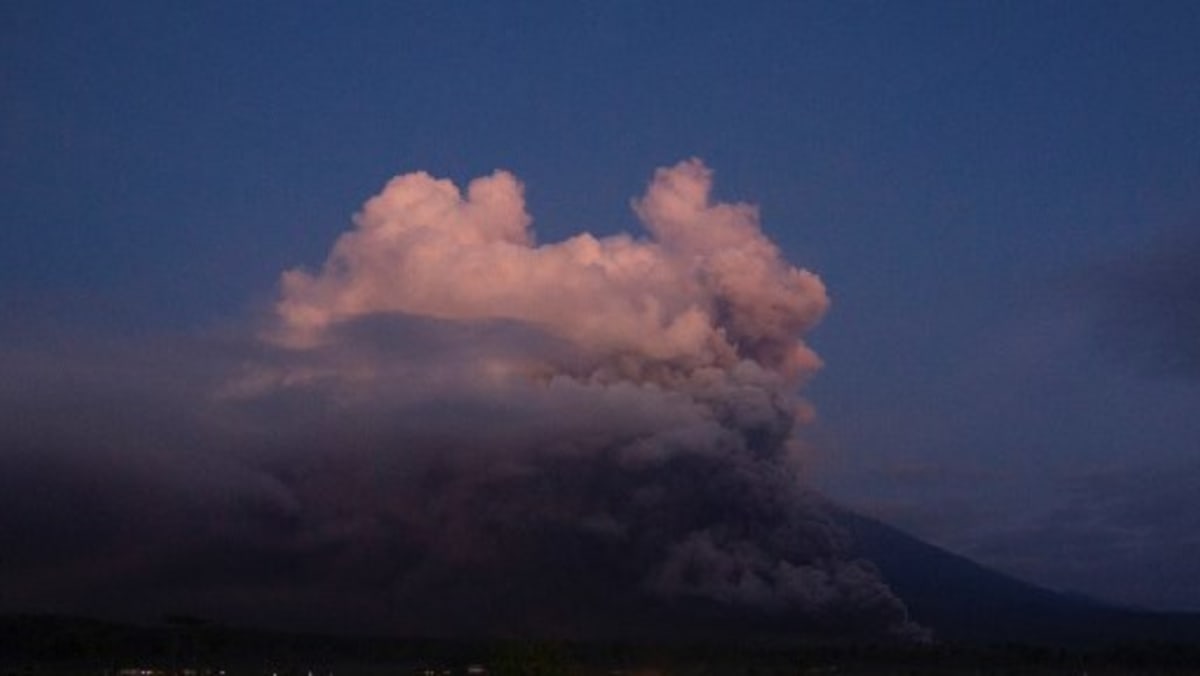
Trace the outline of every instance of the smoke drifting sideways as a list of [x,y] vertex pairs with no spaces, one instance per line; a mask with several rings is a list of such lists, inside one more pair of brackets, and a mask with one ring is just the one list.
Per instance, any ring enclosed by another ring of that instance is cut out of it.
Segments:
[[[464,195],[453,183],[420,172],[397,177],[366,203],[319,272],[284,272],[276,312],[255,334],[90,359],[65,385],[34,373],[0,393],[11,402],[7,490],[0,530],[30,542],[29,554],[1,564],[24,591],[8,593],[10,603],[38,603],[40,589],[55,588],[52,603],[116,598],[255,622],[336,617],[337,627],[428,634],[693,635],[806,629],[911,638],[923,635],[871,563],[848,556],[848,538],[799,479],[797,428],[813,415],[796,391],[821,363],[802,340],[830,305],[818,277],[789,265],[760,229],[755,207],[711,202],[712,173],[697,159],[657,171],[646,193],[632,204],[650,237],[580,235],[561,242],[535,245],[519,181],[502,170],[471,182]],[[76,495],[84,513],[61,503],[65,495]]]
[[1192,382],[1200,379],[1200,238],[1195,233],[1197,223],[1193,223],[1190,231],[1162,236],[1150,246],[1120,259],[1107,261],[1088,270],[1072,299],[1091,311],[1091,320],[1100,343],[1109,353],[1138,365],[1146,374]]

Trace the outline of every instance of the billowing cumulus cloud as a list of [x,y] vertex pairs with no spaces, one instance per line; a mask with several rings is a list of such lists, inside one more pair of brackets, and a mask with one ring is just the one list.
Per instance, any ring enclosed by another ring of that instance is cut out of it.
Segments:
[[[712,172],[695,159],[658,172],[635,207],[648,236],[577,237],[536,245],[517,180],[503,171],[471,182],[466,191],[420,172],[397,177],[366,204],[318,272],[285,272],[275,315],[260,334],[107,355],[73,355],[79,375],[57,385],[35,368],[24,385],[0,388],[15,430],[25,431],[2,459],[15,479],[0,504],[45,520],[34,530],[0,519],[0,528],[29,541],[28,556],[1,564],[32,600],[40,587],[86,563],[125,599],[268,622],[303,613],[314,627],[336,615],[376,630],[428,633],[703,634],[737,626],[778,632],[804,628],[914,635],[903,606],[869,563],[849,557],[846,535],[799,480],[797,426],[811,414],[796,390],[820,363],[802,340],[829,305],[820,279],[787,263],[761,230],[753,206],[711,202]],[[24,487],[46,477],[53,494],[81,494],[86,514]],[[66,552],[51,543],[54,532],[78,535]],[[88,434],[74,433],[62,420],[87,421]]]
[[319,275],[296,270],[284,274],[280,340],[289,345],[312,345],[334,324],[376,313],[401,313],[447,319],[506,319],[534,324],[592,354],[676,368],[729,367],[744,358],[793,378],[812,371],[819,363],[798,337],[817,322],[829,303],[818,277],[788,265],[758,227],[756,209],[744,204],[710,204],[711,172],[697,159],[659,170],[647,192],[634,206],[652,238],[644,241],[627,235],[598,239],[586,233],[558,243],[535,246],[519,182],[505,171],[472,181],[464,195],[451,183],[419,172],[395,178],[356,216],[356,228],[341,237]]

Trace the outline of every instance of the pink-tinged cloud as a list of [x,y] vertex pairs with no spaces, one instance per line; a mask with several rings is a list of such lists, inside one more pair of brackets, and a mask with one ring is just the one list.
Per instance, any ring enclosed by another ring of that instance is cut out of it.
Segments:
[[802,341],[803,334],[819,321],[829,303],[823,284],[813,273],[790,266],[760,229],[757,210],[751,205],[711,203],[712,172],[696,159],[658,170],[644,196],[633,203],[650,236],[645,239],[624,234],[600,239],[585,233],[557,243],[535,244],[519,181],[503,170],[471,182],[464,195],[452,183],[418,172],[394,178],[355,217],[355,228],[340,237],[319,273],[294,269],[283,274],[276,341],[295,348],[321,345],[331,327],[365,316],[394,313],[444,319],[496,319],[530,323],[610,365],[621,359],[622,377],[631,377],[629,370],[663,369],[690,371],[703,367],[726,369],[746,359],[793,382],[819,368],[819,359]]

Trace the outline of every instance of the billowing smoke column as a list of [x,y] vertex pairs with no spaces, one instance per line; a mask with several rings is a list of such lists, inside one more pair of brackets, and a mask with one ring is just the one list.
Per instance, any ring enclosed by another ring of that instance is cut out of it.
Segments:
[[829,303],[819,278],[786,264],[758,227],[756,210],[748,205],[710,204],[711,172],[696,159],[658,172],[645,197],[634,206],[654,239],[643,242],[624,235],[599,240],[585,233],[560,243],[534,247],[519,182],[504,171],[471,182],[465,198],[452,183],[419,173],[398,177],[368,203],[356,220],[358,228],[340,238],[320,276],[292,270],[283,276],[283,298],[279,305],[286,342],[299,346],[320,342],[322,332],[339,322],[377,313],[398,313],[446,319],[505,319],[533,324],[608,362],[619,356],[637,364],[687,372],[711,366],[727,371],[743,360],[792,380],[818,367],[818,359],[798,338],[818,321]]
[[[276,322],[263,336],[278,354],[248,367],[223,390],[226,399],[252,410],[258,401],[284,408],[296,431],[267,461],[294,493],[307,542],[338,543],[340,565],[385,587],[394,604],[451,630],[489,630],[497,625],[603,631],[619,620],[625,629],[651,631],[653,623],[703,623],[721,613],[885,632],[910,631],[903,607],[869,563],[847,559],[845,538],[796,479],[794,426],[810,414],[794,391],[821,363],[801,339],[830,305],[818,277],[789,265],[761,231],[754,206],[710,202],[712,172],[696,159],[657,171],[645,195],[633,204],[650,237],[580,235],[561,242],[535,245],[519,181],[503,171],[472,181],[463,195],[452,183],[419,172],[395,178],[365,206],[317,274],[294,269],[284,274]],[[301,461],[295,447],[310,449]]]

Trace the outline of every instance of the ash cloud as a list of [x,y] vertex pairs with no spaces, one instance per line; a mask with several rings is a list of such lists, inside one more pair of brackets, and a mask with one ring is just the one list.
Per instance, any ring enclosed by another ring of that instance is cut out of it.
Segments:
[[[829,306],[819,278],[788,264],[761,231],[753,206],[711,202],[712,173],[696,159],[657,171],[645,195],[632,203],[649,236],[579,237],[536,245],[517,179],[502,171],[472,182],[465,191],[421,172],[398,177],[368,201],[318,272],[285,272],[275,315],[258,335],[178,342],[159,349],[87,350],[49,356],[0,391],[7,414],[2,514],[0,532],[27,544],[0,564],[13,586],[0,601],[11,607],[50,602],[186,608],[190,612],[277,624],[284,616],[315,628],[337,616],[341,627],[431,634],[509,632],[585,634],[721,633],[732,616],[767,630],[801,627],[911,636],[920,634],[871,564],[849,557],[846,536],[799,480],[797,427],[812,415],[796,390],[821,364],[802,339]],[[29,354],[8,354],[6,369],[29,362]]]
[[598,239],[586,233],[561,242],[534,246],[519,182],[503,170],[471,182],[464,195],[451,183],[419,172],[394,178],[355,218],[356,228],[339,239],[323,269],[315,275],[296,269],[284,274],[278,311],[283,324],[277,338],[286,345],[303,346],[319,342],[324,329],[352,318],[381,313],[401,313],[445,319],[508,319],[536,325],[594,355],[629,355],[629,368],[643,364],[692,370],[705,366],[725,368],[745,359],[792,378],[813,371],[820,363],[798,337],[818,321],[829,303],[818,277],[788,265],[758,227],[756,210],[749,205],[710,203],[712,173],[696,159],[657,172],[646,194],[633,205],[652,238],[642,241],[626,235]]

